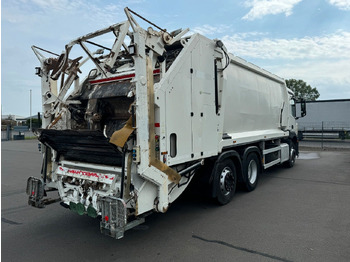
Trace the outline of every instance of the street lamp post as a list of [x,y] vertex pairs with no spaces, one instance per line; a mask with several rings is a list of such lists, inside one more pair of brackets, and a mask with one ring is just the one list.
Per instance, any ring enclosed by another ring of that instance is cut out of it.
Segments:
[[32,89],[30,89],[30,131],[32,131]]

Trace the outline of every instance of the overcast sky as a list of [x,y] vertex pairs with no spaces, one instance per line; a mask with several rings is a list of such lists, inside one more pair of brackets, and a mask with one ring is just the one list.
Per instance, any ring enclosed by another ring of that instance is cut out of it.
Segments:
[[153,1],[131,0],[127,1],[93,0],[1,0],[1,92],[2,114],[10,114],[29,116],[30,108],[30,89],[32,89],[33,104],[32,108],[33,115],[41,110],[40,78],[34,75],[34,68],[40,64],[30,47],[36,45],[60,54],[68,42],[79,36],[127,19],[122,9],[127,6],[168,31],[187,27],[212,39],[221,38],[230,52],[262,67],[286,79],[301,79],[319,90],[321,95],[319,99],[350,99],[350,0],[268,0],[186,1],[182,0],[172,1]]

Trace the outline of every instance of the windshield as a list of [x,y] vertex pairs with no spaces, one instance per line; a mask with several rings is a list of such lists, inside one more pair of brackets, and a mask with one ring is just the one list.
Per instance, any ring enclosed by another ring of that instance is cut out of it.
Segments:
[[293,117],[296,117],[296,109],[295,100],[294,99],[290,99],[291,113]]

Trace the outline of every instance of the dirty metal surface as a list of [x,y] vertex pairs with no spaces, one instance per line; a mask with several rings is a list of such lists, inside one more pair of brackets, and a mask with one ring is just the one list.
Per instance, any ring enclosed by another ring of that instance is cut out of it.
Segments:
[[84,100],[91,99],[104,98],[122,96],[127,96],[128,92],[130,91],[131,85],[130,81],[122,81],[118,82],[112,82],[101,84],[92,85],[84,90],[79,98],[79,99]]

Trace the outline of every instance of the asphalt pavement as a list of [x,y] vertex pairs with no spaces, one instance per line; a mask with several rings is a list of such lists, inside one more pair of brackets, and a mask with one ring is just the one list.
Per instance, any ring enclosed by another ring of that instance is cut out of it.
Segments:
[[77,214],[56,204],[39,209],[27,206],[27,197],[25,193],[26,180],[30,176],[39,176],[41,165],[41,156],[37,149],[37,141],[7,141],[1,143],[1,261],[338,261],[350,261],[350,151],[302,151],[293,168],[276,167],[264,172],[255,191],[249,193],[238,190],[232,202],[224,206],[217,206],[194,187],[174,203],[165,214],[153,214],[147,217],[145,223],[125,233],[125,237],[119,241],[99,233],[99,220]]

